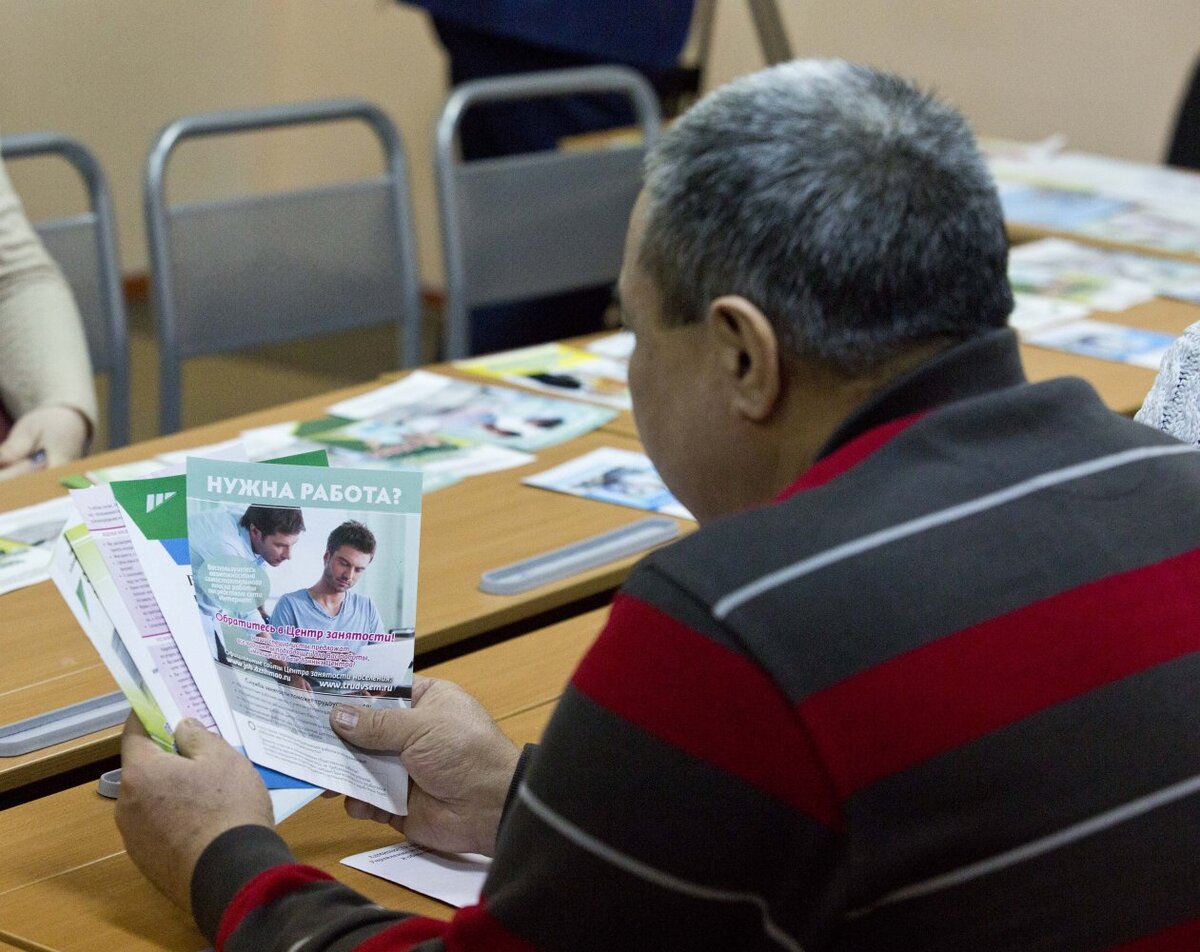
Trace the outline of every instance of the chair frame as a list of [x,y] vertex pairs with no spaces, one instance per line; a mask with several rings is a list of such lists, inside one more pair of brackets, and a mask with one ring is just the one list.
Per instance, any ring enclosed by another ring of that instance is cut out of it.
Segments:
[[[0,136],[0,155],[6,161],[57,156],[71,165],[84,180],[90,211],[75,216],[34,221],[32,225],[43,239],[58,231],[89,228],[94,236],[96,277],[102,314],[82,314],[86,325],[99,329],[107,345],[102,353],[89,345],[94,368],[108,375],[107,430],[109,449],[125,445],[130,440],[130,380],[127,319],[112,203],[105,173],[95,155],[77,139],[58,132],[36,131]],[[64,266],[64,274],[70,284],[70,274]]]
[[[398,303],[397,352],[399,366],[415,366],[421,358],[421,296],[411,211],[408,164],[399,132],[389,117],[377,106],[362,99],[348,98],[297,103],[194,115],[178,119],[162,129],[150,146],[145,165],[145,211],[155,307],[160,338],[160,430],[165,434],[179,429],[181,410],[181,363],[175,269],[170,256],[170,220],[173,207],[165,197],[165,181],[169,157],[186,140],[343,121],[362,121],[374,134],[381,145],[391,196],[391,215],[396,234],[401,299]],[[283,197],[297,190],[278,192]]]
[[[436,124],[435,162],[447,297],[445,316],[445,356],[453,360],[468,356],[470,348],[470,308],[495,301],[468,296],[466,241],[460,213],[461,197],[459,177],[467,168],[505,165],[518,170],[522,162],[536,164],[553,155],[555,161],[571,161],[562,153],[526,153],[510,157],[463,162],[458,145],[463,115],[473,106],[490,103],[581,94],[625,94],[632,103],[643,140],[636,148],[645,151],[658,139],[661,115],[655,94],[649,83],[635,70],[618,66],[600,66],[531,73],[467,82],[454,89],[444,105]],[[577,158],[588,159],[589,152],[582,152]]]

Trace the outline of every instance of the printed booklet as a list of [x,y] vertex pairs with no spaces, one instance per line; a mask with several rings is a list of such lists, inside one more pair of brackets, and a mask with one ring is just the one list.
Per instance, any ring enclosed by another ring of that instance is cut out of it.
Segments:
[[173,750],[173,725],[189,715],[224,737],[254,762],[269,789],[278,821],[328,788],[400,814],[406,810],[407,776],[394,756],[372,755],[346,746],[328,727],[329,711],[341,700],[372,707],[406,706],[411,698],[421,491],[421,473],[328,468],[324,451],[270,463],[189,458],[188,473],[121,481],[72,493],[70,514],[52,549],[49,574],[153,739]]
[[345,793],[393,813],[406,812],[407,777],[394,754],[371,755],[348,747],[328,727],[331,707],[345,701],[376,708],[407,706],[411,698],[421,493],[421,474],[401,471],[361,471],[275,464],[239,463],[192,458],[187,465],[187,525],[192,575],[208,666],[214,670],[249,758],[254,762],[327,789]]

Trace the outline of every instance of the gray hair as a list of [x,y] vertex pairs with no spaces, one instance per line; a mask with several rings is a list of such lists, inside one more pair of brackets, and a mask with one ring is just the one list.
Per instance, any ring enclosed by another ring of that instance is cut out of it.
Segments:
[[678,325],[702,319],[709,302],[723,294],[741,294],[763,310],[788,348],[849,375],[879,366],[911,344],[937,337],[965,338],[1005,324],[1013,304],[1006,273],[1007,241],[995,186],[962,116],[901,78],[837,59],[789,62],[734,81],[708,96],[675,123],[646,160],[647,218],[638,262],[656,281],[665,322]]

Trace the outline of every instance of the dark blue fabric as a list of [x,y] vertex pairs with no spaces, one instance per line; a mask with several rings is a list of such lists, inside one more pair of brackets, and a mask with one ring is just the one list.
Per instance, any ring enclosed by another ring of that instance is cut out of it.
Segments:
[[592,56],[600,60],[660,69],[675,66],[685,41],[692,13],[692,0],[486,0],[406,0],[436,16],[483,31],[554,49]]
[[[463,116],[460,132],[461,153],[467,161],[553,149],[564,136],[633,124],[635,117],[629,101],[621,95],[588,96],[579,95],[474,106]],[[611,299],[611,287],[604,285],[547,297],[472,309],[469,351],[475,355],[601,330],[604,313]],[[435,17],[434,24],[450,59],[450,80],[453,87],[468,81],[502,75],[593,65],[601,61],[595,57],[552,49],[515,39],[501,38],[455,21]],[[644,71],[653,83],[654,71]]]

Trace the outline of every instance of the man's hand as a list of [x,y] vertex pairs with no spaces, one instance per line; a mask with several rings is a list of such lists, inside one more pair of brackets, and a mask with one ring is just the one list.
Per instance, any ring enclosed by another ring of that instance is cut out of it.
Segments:
[[149,737],[133,713],[126,722],[122,742],[122,768],[120,790],[116,807],[116,822],[131,860],[162,893],[190,914],[190,888],[193,871],[202,851],[222,832],[248,823],[273,827],[273,809],[265,787],[250,761],[193,719],[184,720],[177,726],[175,737],[179,755],[166,753]]
[[[7,438],[0,446],[0,479],[11,478],[47,466],[53,466],[77,458],[82,453],[88,438],[88,423],[80,412],[70,407],[53,405],[35,408],[15,421]],[[44,459],[39,459],[40,454],[44,454]]]
[[451,682],[419,677],[414,678],[412,709],[372,709],[339,704],[331,713],[331,727],[346,741],[365,750],[395,752],[411,777],[407,816],[395,816],[363,802],[347,797],[346,810],[351,817],[389,823],[415,843],[434,849],[492,855],[505,798],[519,758],[519,752],[479,703],[464,690]]

